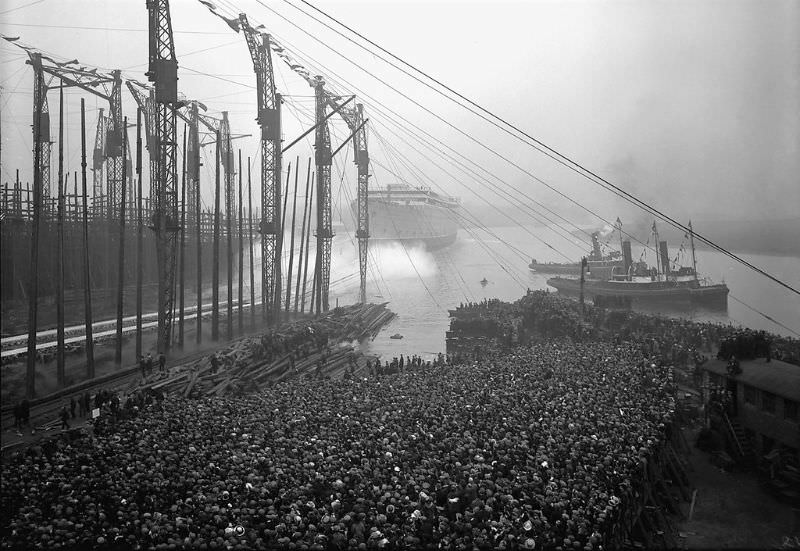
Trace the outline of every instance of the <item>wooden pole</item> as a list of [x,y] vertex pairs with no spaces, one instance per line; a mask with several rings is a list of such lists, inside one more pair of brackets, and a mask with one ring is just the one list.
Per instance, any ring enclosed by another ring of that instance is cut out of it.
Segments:
[[[314,185],[315,173],[312,173],[309,199],[308,214],[308,228],[306,233],[305,252],[302,289],[301,306],[301,313],[305,312],[306,291],[307,283],[307,275],[309,259],[310,238],[314,191]],[[313,284],[312,286],[312,299],[310,302],[310,311],[313,311]]]
[[315,310],[316,305],[318,312],[319,306],[315,303],[317,288],[317,281],[316,277],[317,271],[317,266],[315,265],[312,272],[312,285],[310,298],[310,302],[309,313],[313,314]]
[[238,185],[238,265],[239,269],[238,272],[239,277],[238,284],[238,323],[240,333],[243,329],[244,302],[243,295],[243,255],[244,251],[243,238],[243,197],[242,180],[243,176],[242,171],[242,159],[241,148],[238,151],[238,163],[239,167],[238,174],[239,178]]
[[136,359],[139,360],[142,355],[142,301],[143,267],[144,262],[143,255],[143,219],[142,176],[142,150],[141,127],[141,109],[137,108],[137,127],[136,160],[137,188],[137,256],[136,299]]
[[[301,279],[305,277],[301,278],[301,274],[303,265],[304,249],[306,238],[306,228],[309,193],[309,188],[310,180],[308,176],[307,179],[304,196],[303,215],[301,227],[300,248],[298,260],[298,275],[296,283],[295,291],[294,312],[297,313],[299,304]],[[311,158],[308,161],[310,167]]]
[[278,251],[275,269],[275,295],[273,303],[274,312],[274,322],[275,326],[279,326],[281,319],[281,306],[280,285],[282,269],[283,253],[283,239],[285,231],[285,224],[288,201],[288,189],[292,168],[291,161],[288,166],[285,188],[287,190],[284,199],[282,211],[280,231],[277,240],[277,247]]
[[21,217],[22,215],[22,197],[21,186],[19,178],[19,170],[17,167],[16,172],[16,177],[14,189],[14,195],[15,215]]
[[117,309],[116,332],[115,363],[119,366],[122,362],[122,345],[123,313],[125,271],[124,260],[126,199],[127,159],[127,116],[123,120],[122,151],[122,180],[120,206],[120,213],[118,255],[117,286]]
[[[295,175],[293,205],[290,239],[289,264],[288,263],[287,283],[285,308],[287,313],[289,312],[291,301],[292,277],[292,273],[294,257],[295,229],[296,211],[297,193],[299,170],[299,155],[296,160],[297,168]],[[308,165],[307,183],[310,177],[310,162]],[[288,187],[287,189],[287,196],[288,194]]]
[[213,229],[213,256],[212,279],[212,339],[217,340],[219,336],[219,263],[220,203],[220,151],[221,133],[217,130],[215,147],[216,151],[215,172],[215,199]]
[[198,344],[202,342],[202,218],[199,167],[196,171],[197,178],[195,194],[195,201],[196,239],[196,336],[196,341]]
[[255,314],[256,310],[255,295],[254,264],[253,233],[253,222],[252,199],[250,161],[250,157],[248,157],[247,162],[248,186],[248,217],[249,247],[250,269],[250,282],[251,304],[251,324],[255,324]]
[[28,297],[29,305],[27,353],[26,388],[26,396],[32,399],[35,395],[35,370],[37,357],[36,348],[37,320],[38,310],[39,248],[42,184],[42,177],[40,167],[42,154],[41,147],[41,118],[43,106],[43,101],[39,96],[47,94],[41,70],[37,70],[34,75],[37,81],[35,89],[41,90],[34,99],[34,126],[33,130],[34,138],[34,177],[32,225],[30,274],[28,280],[29,288]]
[[90,269],[88,219],[88,198],[86,166],[85,105],[85,100],[81,97],[81,170],[83,205],[83,241],[84,287],[85,327],[85,340],[87,363],[87,377],[92,380],[95,376],[92,317],[91,274]]
[[[227,306],[226,329],[226,336],[229,341],[233,339],[233,221],[235,210],[234,197],[233,190],[229,188],[233,185],[232,179],[227,177],[227,172],[226,173],[225,184],[226,208],[226,257],[227,279]],[[226,150],[225,154],[226,158],[226,171],[234,170],[234,165],[230,145],[230,140],[226,145]]]
[[179,265],[179,316],[178,343],[181,348],[184,344],[185,297],[185,257],[186,235],[185,227],[186,223],[186,162],[187,133],[186,126],[184,123],[183,155],[182,168],[181,197],[181,214],[180,254]]
[[63,81],[59,88],[59,132],[58,171],[58,198],[57,221],[57,256],[56,260],[57,266],[56,296],[57,308],[57,384],[60,389],[65,386],[65,358],[64,303],[64,214],[65,202],[63,150],[63,133],[64,125],[63,116],[64,110]]
[[584,289],[585,279],[585,270],[587,266],[587,260],[585,256],[581,260],[580,286],[580,295],[579,299],[581,307],[582,314],[585,314]]

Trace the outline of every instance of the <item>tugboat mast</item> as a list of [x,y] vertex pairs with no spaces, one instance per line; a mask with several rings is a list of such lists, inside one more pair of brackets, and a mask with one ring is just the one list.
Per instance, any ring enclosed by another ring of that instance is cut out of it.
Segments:
[[652,231],[654,236],[655,242],[656,259],[657,279],[659,279],[662,272],[659,251],[659,237],[656,226],[656,221],[653,222]]
[[696,264],[695,248],[694,243],[693,234],[693,230],[691,221],[690,219],[688,223],[690,242],[691,248],[693,269],[695,282],[698,278]]

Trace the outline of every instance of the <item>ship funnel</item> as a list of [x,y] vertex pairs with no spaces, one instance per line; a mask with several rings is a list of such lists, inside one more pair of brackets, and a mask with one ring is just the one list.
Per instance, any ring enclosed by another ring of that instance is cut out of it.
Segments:
[[592,257],[597,260],[600,260],[602,257],[598,236],[598,232],[594,232],[591,236],[592,240],[592,244],[593,252]]
[[631,241],[623,241],[622,244],[622,249],[624,266],[624,270],[625,274],[629,274],[632,263]]
[[664,274],[669,274],[671,273],[667,241],[659,241],[659,251],[661,260],[662,270]]

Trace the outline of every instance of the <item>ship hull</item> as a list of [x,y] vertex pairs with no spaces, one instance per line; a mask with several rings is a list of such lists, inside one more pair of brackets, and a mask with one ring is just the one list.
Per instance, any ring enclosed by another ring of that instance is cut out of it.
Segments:
[[[579,276],[581,272],[581,263],[544,263],[530,262],[529,269],[534,272],[541,273]],[[592,273],[606,273],[611,274],[616,267],[622,268],[623,264],[622,261],[589,261],[585,273],[587,278],[593,277]]]
[[[699,305],[710,308],[721,309],[726,309],[729,290],[727,286],[723,284],[701,286],[695,281],[678,282],[670,281],[608,281],[586,280],[584,284],[584,295],[592,300],[596,297],[621,297],[632,300],[634,304],[639,303],[666,303],[690,305]],[[556,277],[547,280],[548,285],[555,288],[561,293],[576,296],[580,294],[580,281],[576,279]]]
[[569,264],[558,264],[554,263],[550,264],[546,263],[543,264],[539,263],[529,263],[529,270],[540,273],[571,275],[580,275],[581,267],[579,263]]
[[[398,242],[411,247],[423,246],[429,250],[440,249],[451,245],[456,241],[458,232],[457,213],[450,209],[431,204],[405,204],[400,202],[376,200],[371,198],[369,202],[369,235],[371,243]],[[345,226],[351,226],[352,222],[346,221]]]
[[406,239],[394,237],[370,237],[370,244],[393,243],[399,243],[408,248],[424,247],[429,251],[433,251],[447,247],[453,244],[457,238],[457,231],[451,234],[440,236],[428,236],[421,238],[414,238]]

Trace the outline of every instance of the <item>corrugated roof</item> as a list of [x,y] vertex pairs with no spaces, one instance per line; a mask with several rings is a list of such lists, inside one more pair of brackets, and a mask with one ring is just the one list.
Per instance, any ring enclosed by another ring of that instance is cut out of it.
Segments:
[[[754,360],[745,360],[740,362],[742,373],[733,378],[743,383],[795,401],[800,403],[800,366],[795,365],[773,359],[769,364],[762,358]],[[727,361],[714,359],[708,361],[703,368],[714,373],[728,377],[727,370]]]

